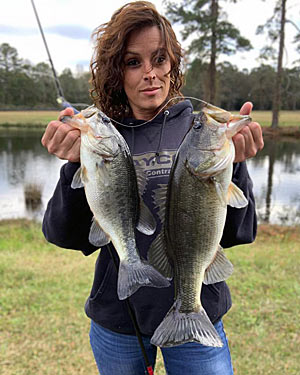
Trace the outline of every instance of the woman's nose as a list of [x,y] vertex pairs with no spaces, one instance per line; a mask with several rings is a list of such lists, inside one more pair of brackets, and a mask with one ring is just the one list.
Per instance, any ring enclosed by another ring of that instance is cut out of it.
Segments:
[[154,80],[156,77],[156,75],[152,64],[147,64],[146,66],[145,64],[144,70],[143,77],[144,75],[144,80]]

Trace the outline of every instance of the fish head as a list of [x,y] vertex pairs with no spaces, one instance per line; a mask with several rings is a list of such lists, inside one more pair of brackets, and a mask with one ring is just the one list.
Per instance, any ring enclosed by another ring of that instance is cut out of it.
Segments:
[[72,116],[63,116],[60,120],[80,130],[81,132],[81,141],[83,145],[93,150],[92,151],[105,157],[112,157],[118,153],[119,147],[119,139],[117,131],[107,116],[95,106],[91,106]]
[[189,169],[196,175],[205,173],[213,175],[219,170],[225,167],[228,163],[233,161],[234,157],[234,147],[232,141],[232,137],[251,121],[250,115],[236,115],[210,104],[206,103],[205,104],[194,120],[189,136],[189,144],[190,150],[188,158]]
[[232,114],[232,113],[207,103],[205,104],[195,119],[192,130],[194,134],[195,142],[199,142],[199,148],[209,150],[220,149],[225,142],[229,139],[229,140],[237,133],[248,123],[251,121],[251,117],[247,115]]

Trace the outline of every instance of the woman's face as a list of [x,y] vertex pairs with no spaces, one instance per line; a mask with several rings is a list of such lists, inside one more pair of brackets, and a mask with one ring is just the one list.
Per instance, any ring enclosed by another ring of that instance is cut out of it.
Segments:
[[124,79],[123,86],[135,119],[150,120],[157,112],[158,107],[165,101],[168,95],[170,87],[170,77],[171,63],[161,37],[161,32],[157,26],[150,26],[139,30],[133,31],[129,36],[126,47],[124,58]]

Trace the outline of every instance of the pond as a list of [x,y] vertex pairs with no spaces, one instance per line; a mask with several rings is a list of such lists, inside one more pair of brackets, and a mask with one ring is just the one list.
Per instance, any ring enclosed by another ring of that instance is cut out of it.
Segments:
[[[53,192],[58,179],[60,168],[65,162],[49,154],[42,146],[40,141],[42,132],[24,130],[0,130],[0,219],[21,218],[27,218],[41,220],[47,204]],[[254,183],[254,192],[256,200],[258,218],[260,223],[282,224],[289,225],[300,224],[300,141],[279,141],[265,139],[265,148],[254,158],[247,161],[249,172]],[[37,200],[31,199],[32,196],[37,196]]]

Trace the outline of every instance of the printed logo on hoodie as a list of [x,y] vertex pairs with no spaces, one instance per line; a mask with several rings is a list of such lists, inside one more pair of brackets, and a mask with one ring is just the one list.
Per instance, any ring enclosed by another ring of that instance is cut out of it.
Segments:
[[176,152],[175,150],[171,150],[167,151],[162,151],[156,156],[154,152],[135,155],[133,157],[135,165],[137,165],[143,169],[149,179],[157,177],[168,176],[170,173],[171,168]]

